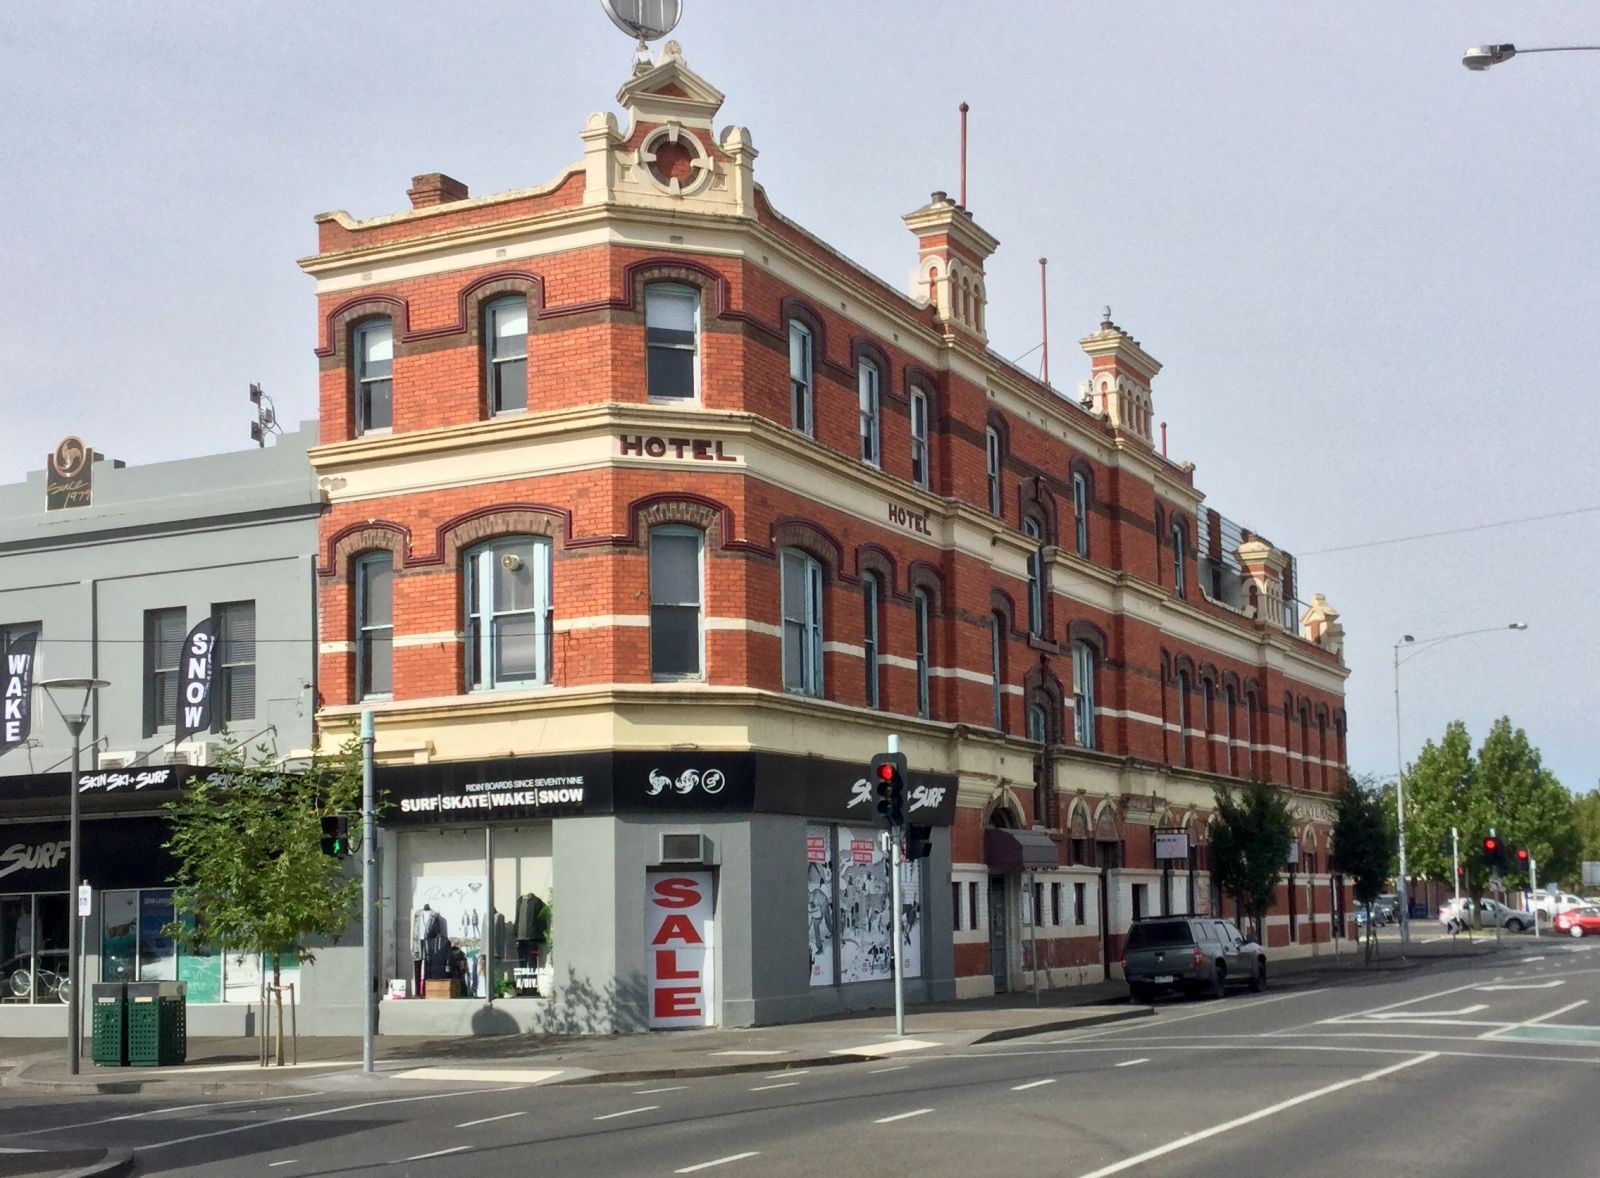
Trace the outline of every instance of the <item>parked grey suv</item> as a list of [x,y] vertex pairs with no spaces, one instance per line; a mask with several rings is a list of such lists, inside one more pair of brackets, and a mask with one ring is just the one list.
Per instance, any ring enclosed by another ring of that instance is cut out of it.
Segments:
[[1222,997],[1228,984],[1245,984],[1258,993],[1266,986],[1266,959],[1260,944],[1243,936],[1231,920],[1201,916],[1169,917],[1142,918],[1132,924],[1124,950],[1123,969],[1133,1001],[1148,1002],[1161,992],[1173,989]]

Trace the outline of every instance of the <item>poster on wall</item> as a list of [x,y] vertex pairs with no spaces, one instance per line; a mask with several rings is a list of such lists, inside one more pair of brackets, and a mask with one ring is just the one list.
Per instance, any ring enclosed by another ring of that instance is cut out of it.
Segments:
[[493,920],[487,906],[487,887],[485,877],[478,876],[421,876],[414,881],[411,914],[412,939],[411,956],[413,961],[422,961],[425,951],[437,949],[430,959],[427,977],[443,976],[444,963],[433,959],[441,957],[446,961],[455,948],[460,948],[467,962],[463,987],[468,994],[485,998],[486,971],[479,969],[486,930]]
[[835,916],[833,897],[833,864],[830,852],[831,828],[824,825],[808,825],[806,829],[808,944],[810,967],[810,985],[825,986],[834,984]]
[[715,1026],[713,934],[714,898],[714,874],[708,871],[652,872],[646,876],[645,916],[649,1025],[653,1029]]
[[921,861],[910,861],[901,863],[901,889],[903,973],[906,978],[920,977],[922,972],[921,947],[922,894],[920,885]]
[[[888,857],[883,852],[878,828],[837,827],[836,869],[838,882],[837,936],[839,943],[839,983],[892,979],[893,973],[891,950],[893,932],[892,889]],[[920,862],[906,862],[901,866],[904,973],[907,978],[921,976],[921,914]]]

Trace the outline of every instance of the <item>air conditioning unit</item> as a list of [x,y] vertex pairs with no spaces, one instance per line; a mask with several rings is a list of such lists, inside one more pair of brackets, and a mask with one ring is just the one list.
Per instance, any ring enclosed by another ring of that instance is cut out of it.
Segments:
[[705,835],[697,833],[664,833],[660,834],[660,847],[659,862],[663,864],[702,864],[710,862],[711,848]]
[[207,766],[210,762],[213,745],[209,742],[187,742],[167,751],[162,763],[169,765],[183,765],[196,767]]
[[100,753],[97,759],[97,767],[101,770],[108,770],[125,768],[132,764],[136,757],[136,752],[130,751],[113,752],[109,751]]

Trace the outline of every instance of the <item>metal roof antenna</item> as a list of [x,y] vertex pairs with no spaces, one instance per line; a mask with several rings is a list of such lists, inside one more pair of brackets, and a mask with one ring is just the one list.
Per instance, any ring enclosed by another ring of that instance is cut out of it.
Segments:
[[682,14],[682,0],[601,0],[603,9],[615,25],[636,39],[637,45],[634,62],[634,71],[636,75],[651,67],[648,43],[666,36],[677,26]]

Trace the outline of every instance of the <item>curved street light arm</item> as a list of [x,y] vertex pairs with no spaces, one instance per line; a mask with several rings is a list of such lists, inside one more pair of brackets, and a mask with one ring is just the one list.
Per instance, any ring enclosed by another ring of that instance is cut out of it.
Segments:
[[1593,45],[1520,48],[1510,43],[1475,46],[1467,50],[1462,57],[1462,64],[1469,70],[1480,72],[1508,60],[1514,56],[1531,53],[1587,51],[1600,51],[1600,46]]

